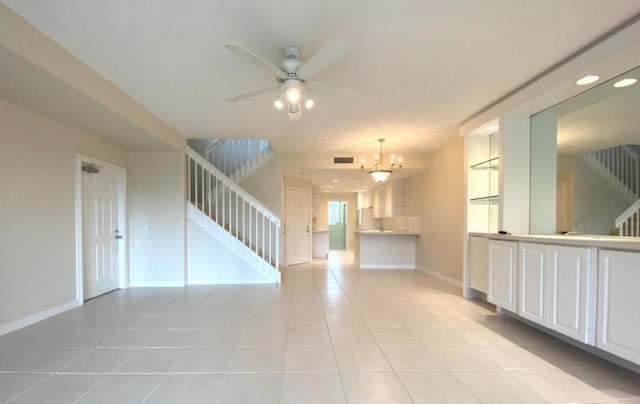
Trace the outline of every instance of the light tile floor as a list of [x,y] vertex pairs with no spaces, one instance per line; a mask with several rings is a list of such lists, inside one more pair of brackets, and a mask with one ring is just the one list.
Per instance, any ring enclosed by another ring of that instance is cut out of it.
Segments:
[[352,255],[332,253],[329,260],[288,269],[281,285],[195,286],[184,288],[135,288],[113,292],[89,301],[84,306],[0,338],[0,402],[25,403],[357,403],[468,403],[611,402],[640,403],[640,377],[504,316],[497,316],[492,305],[460,298],[460,290],[430,276],[407,270],[358,270],[351,265]]

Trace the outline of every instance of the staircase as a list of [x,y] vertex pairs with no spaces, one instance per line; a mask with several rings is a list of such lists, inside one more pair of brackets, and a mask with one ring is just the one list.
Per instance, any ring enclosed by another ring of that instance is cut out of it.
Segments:
[[[187,170],[188,186],[187,217],[244,261],[248,265],[261,273],[268,282],[279,283],[281,279],[279,270],[280,260],[280,219],[226,175],[192,149],[187,146]],[[239,169],[236,165],[235,172]]]
[[225,175],[235,182],[239,183],[269,160],[274,154],[267,139],[193,139],[188,141],[189,146]]
[[635,237],[640,237],[640,160],[635,146],[624,145],[595,151],[582,155],[582,159],[593,169],[604,178],[623,196],[632,204],[615,220],[615,226],[620,236]]
[[618,231],[618,235],[628,237],[640,237],[640,199],[639,199],[623,212],[615,221],[615,226]]

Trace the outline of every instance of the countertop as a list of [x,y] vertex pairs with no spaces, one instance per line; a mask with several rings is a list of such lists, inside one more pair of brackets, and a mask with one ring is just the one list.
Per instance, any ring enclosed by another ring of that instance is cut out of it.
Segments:
[[534,242],[552,244],[557,244],[592,247],[627,250],[640,251],[640,238],[630,237],[622,237],[599,235],[532,235],[485,233],[478,233],[472,232],[468,235],[485,237],[490,239]]
[[316,233],[325,232],[329,232],[329,230],[327,229],[312,229],[312,232]]
[[357,230],[354,232],[359,234],[366,235],[374,235],[378,236],[395,235],[408,235],[417,236],[418,234],[419,233],[405,231],[389,230],[379,231],[381,230]]

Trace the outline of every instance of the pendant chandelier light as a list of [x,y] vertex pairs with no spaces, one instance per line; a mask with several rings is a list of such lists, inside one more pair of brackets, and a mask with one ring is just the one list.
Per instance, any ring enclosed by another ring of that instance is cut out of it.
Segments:
[[369,169],[365,168],[365,160],[362,158],[361,165],[361,169],[368,172],[376,182],[383,182],[391,175],[394,170],[402,168],[403,158],[401,157],[396,158],[396,157],[393,153],[387,166],[382,148],[385,140],[383,137],[377,140],[380,144],[380,150],[379,154],[374,155],[374,160],[373,167]]

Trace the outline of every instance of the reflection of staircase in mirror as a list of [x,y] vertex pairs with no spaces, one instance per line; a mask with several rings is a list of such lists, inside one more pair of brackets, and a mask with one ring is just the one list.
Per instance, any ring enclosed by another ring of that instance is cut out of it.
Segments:
[[631,237],[640,237],[640,198],[638,200],[623,212],[615,221],[615,226],[618,230],[618,235],[622,236]]
[[640,237],[640,161],[638,151],[639,147],[635,145],[623,145],[606,149],[598,150],[584,154],[581,157],[589,166],[601,176],[618,192],[632,204],[615,219],[615,226],[620,236],[635,237]]

